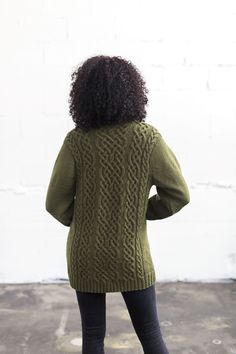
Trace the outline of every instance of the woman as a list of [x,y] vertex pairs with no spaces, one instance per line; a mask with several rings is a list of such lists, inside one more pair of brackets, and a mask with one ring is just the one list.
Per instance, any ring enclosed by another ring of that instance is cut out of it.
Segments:
[[[106,292],[121,292],[130,315],[132,323],[143,348],[145,354],[168,354],[161,332],[157,312],[155,287],[156,277],[150,251],[146,228],[146,220],[155,220],[167,218],[176,213],[190,201],[189,191],[176,157],[157,128],[145,121],[147,100],[145,83],[139,71],[131,62],[121,58],[100,55],[88,59],[73,72],[69,103],[71,115],[76,127],[69,131],[66,135],[54,165],[46,197],[46,210],[62,224],[69,227],[66,250],[68,274],[70,286],[75,289],[81,316],[83,340],[82,354],[93,354],[104,353],[104,343],[106,327]],[[157,194],[149,198],[149,192],[152,185],[156,186]]]

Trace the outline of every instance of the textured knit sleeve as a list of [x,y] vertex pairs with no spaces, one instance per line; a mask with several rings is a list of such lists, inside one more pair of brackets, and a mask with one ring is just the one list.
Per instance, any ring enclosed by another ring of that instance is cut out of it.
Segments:
[[54,164],[52,172],[51,177],[47,191],[45,205],[47,211],[55,218],[65,226],[70,226],[73,216],[74,203],[74,199],[76,191],[76,177],[75,160],[65,139],[60,149]]
[[152,185],[156,186],[157,193],[148,199],[148,203],[146,215],[146,219],[149,220],[164,219],[176,213],[187,204],[190,202],[190,196],[188,187],[182,173],[180,165],[176,157],[171,149],[165,141],[160,133],[157,138],[150,156],[150,170],[152,181]]

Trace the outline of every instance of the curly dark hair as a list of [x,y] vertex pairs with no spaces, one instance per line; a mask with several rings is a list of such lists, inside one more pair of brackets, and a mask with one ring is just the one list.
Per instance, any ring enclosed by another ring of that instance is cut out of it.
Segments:
[[98,128],[105,125],[112,125],[118,123],[133,121],[144,121],[146,116],[145,105],[149,102],[146,94],[150,91],[146,88],[146,84],[140,72],[135,65],[119,56],[112,56],[98,55],[87,59],[84,63],[75,69],[71,76],[72,80],[71,89],[69,96],[69,111],[76,126],[87,131],[93,128]]

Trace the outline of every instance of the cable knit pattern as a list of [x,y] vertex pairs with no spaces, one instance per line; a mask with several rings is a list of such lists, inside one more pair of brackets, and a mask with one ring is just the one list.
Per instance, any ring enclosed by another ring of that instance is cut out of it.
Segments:
[[[156,276],[151,256],[147,234],[146,223],[147,218],[154,219],[167,217],[177,211],[185,203],[184,198],[187,192],[177,159],[160,138],[161,134],[155,127],[145,122],[134,121],[103,127],[86,132],[78,128],[74,128],[67,134],[55,164],[47,196],[47,210],[65,225],[70,226],[67,242],[66,256],[69,280],[71,287],[80,291],[91,292],[105,292],[126,291],[144,289],[156,282]],[[153,182],[159,183],[159,177],[161,185],[167,180],[166,189],[173,194],[173,203],[169,200],[171,193],[166,198],[163,193],[162,203],[155,197],[149,198],[149,192]],[[159,163],[159,152],[170,159],[163,168],[163,180],[160,169],[156,168]],[[156,165],[151,166],[151,155]],[[173,205],[177,210],[169,210]],[[158,143],[162,144],[158,150]],[[174,186],[179,182],[179,187]]]
[[[150,155],[157,130],[145,122],[134,122],[111,126],[106,126],[86,133],[79,129],[74,129],[67,134],[65,141],[70,148],[76,163],[78,177],[74,218],[75,222],[74,233],[72,237],[68,251],[69,263],[68,270],[71,286],[82,291],[114,291],[138,289],[148,286],[155,282],[155,273],[150,254],[145,246],[147,241],[144,226],[146,222],[146,204],[150,188],[149,181],[149,161]],[[144,252],[149,260],[144,261]]]
[[[96,134],[95,146],[97,153],[97,161],[99,161],[100,181],[100,190],[97,196],[98,204],[97,211],[98,209],[96,228],[96,232],[97,238],[95,243],[94,276],[94,280],[98,279],[96,275],[100,273],[101,280],[105,285],[107,281],[114,279],[119,279],[120,265],[120,259],[121,253],[119,248],[120,244],[119,236],[122,231],[120,228],[122,221],[120,221],[123,184],[125,174],[124,161],[124,146],[126,143],[126,139],[124,127],[117,131],[116,135],[112,136],[108,130],[105,131],[101,130]],[[114,228],[114,225],[117,225],[118,229]]]

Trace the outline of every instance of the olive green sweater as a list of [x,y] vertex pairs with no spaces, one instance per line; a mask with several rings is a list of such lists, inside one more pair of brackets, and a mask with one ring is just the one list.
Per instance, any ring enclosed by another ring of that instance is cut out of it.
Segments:
[[[86,132],[79,128],[75,128],[68,132],[64,140],[55,162],[47,192],[45,206],[47,211],[55,218],[64,225],[70,227],[67,238],[66,251],[67,267],[70,286],[75,289],[86,292],[114,292],[127,291],[147,288],[156,281],[156,274],[150,252],[146,226],[146,220],[155,220],[167,218],[176,213],[190,201],[189,191],[176,157],[157,128],[146,122],[133,121],[120,124],[115,124],[94,129]],[[157,193],[149,198],[149,192],[152,185],[156,186]]]

